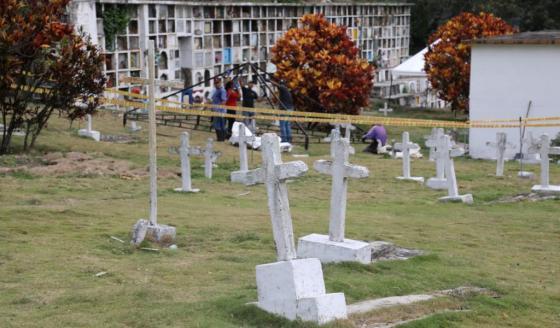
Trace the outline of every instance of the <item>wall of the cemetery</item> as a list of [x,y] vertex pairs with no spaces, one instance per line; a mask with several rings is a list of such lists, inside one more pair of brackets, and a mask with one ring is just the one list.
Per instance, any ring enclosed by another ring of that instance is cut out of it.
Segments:
[[[157,69],[157,78],[178,81],[186,80],[187,84],[194,83],[229,69],[234,65],[250,61],[265,69],[269,60],[271,46],[290,28],[296,25],[298,18],[307,13],[323,13],[331,21],[348,27],[348,33],[359,45],[363,57],[375,63],[378,68],[375,86],[386,93],[390,85],[389,68],[393,67],[409,56],[410,26],[410,4],[390,3],[322,3],[308,4],[286,3],[207,3],[180,1],[168,1],[160,3],[147,0],[124,1],[77,0],[89,6],[82,5],[70,6],[77,23],[87,22],[88,30],[104,50],[106,58],[105,71],[111,83],[125,89],[132,86],[118,81],[125,76],[144,76],[143,52],[149,39],[155,40],[158,54],[167,64]],[[125,32],[116,36],[114,45],[108,45],[103,30],[103,13],[109,6],[122,5],[130,10],[130,22]],[[93,13],[89,8],[94,1]]]
[[[560,116],[560,105],[558,101],[560,70],[560,45],[509,45],[473,44],[472,51],[470,91],[470,120],[518,119],[520,116],[525,117],[529,101],[532,101],[529,117],[541,117]],[[506,158],[512,158],[519,149],[519,143],[520,133],[518,128],[494,129],[471,129],[469,141],[471,157],[491,159],[495,157],[495,150],[486,145],[486,141],[495,141],[497,132],[503,131],[507,133],[507,141],[516,145],[516,149],[507,148]],[[548,127],[546,128],[528,128],[527,131],[531,131],[537,136],[543,133],[548,133],[553,139],[560,131],[559,127]]]

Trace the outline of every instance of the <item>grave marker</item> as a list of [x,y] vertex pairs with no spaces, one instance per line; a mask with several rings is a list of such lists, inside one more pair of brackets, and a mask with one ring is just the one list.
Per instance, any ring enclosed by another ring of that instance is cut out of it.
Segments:
[[540,156],[541,160],[540,184],[532,187],[532,191],[537,193],[544,194],[560,194],[560,185],[550,185],[549,168],[550,162],[549,155],[552,154],[560,155],[560,147],[550,147],[550,139],[548,134],[543,134],[536,143],[532,146],[536,148]]
[[443,132],[443,128],[432,128],[431,133],[429,136],[425,136],[424,139],[426,140],[425,144],[429,149],[429,160],[431,161],[435,161],[435,149],[436,149],[435,145],[437,141],[439,135],[443,135],[444,131]]
[[349,141],[345,138],[341,138],[337,130],[333,129],[332,133],[333,139],[332,144],[333,160],[319,160],[314,163],[314,167],[318,172],[332,176],[332,183],[330,209],[329,230],[329,235],[312,234],[299,239],[298,244],[298,257],[303,258],[319,258],[323,263],[349,261],[355,261],[366,264],[371,262],[371,248],[369,243],[344,238],[345,232],[346,209],[347,205],[347,187],[349,178],[365,178],[369,176],[369,172],[367,168],[360,166],[352,165],[348,163],[349,153]]
[[218,158],[221,156],[221,152],[213,151],[213,138],[208,138],[206,146],[203,150],[199,147],[193,148],[190,153],[195,156],[204,156],[204,173],[206,178],[211,179],[213,172],[213,167]]
[[461,156],[465,153],[464,149],[460,148],[452,148],[453,144],[449,136],[448,135],[444,135],[440,137],[438,145],[437,144],[438,151],[446,155],[444,159],[445,171],[447,177],[446,181],[447,181],[448,196],[438,199],[443,202],[461,202],[469,204],[473,204],[473,198],[471,194],[459,195],[454,166],[454,162],[453,157]]
[[410,149],[416,150],[420,148],[418,145],[409,141],[409,132],[403,132],[402,143],[397,143],[394,145],[394,149],[402,151],[403,155],[403,176],[397,177],[397,179],[402,180],[407,180],[414,181],[422,183],[425,181],[423,177],[411,177],[410,158]]
[[149,163],[150,185],[150,211],[149,220],[141,219],[137,221],[133,228],[132,239],[131,243],[137,246],[145,239],[163,244],[173,244],[176,235],[176,231],[175,227],[157,224],[157,152],[156,129],[155,88],[155,50],[154,41],[150,41],[148,51],[148,73],[149,77],[148,92],[149,97],[148,101],[149,135]]
[[239,133],[238,142],[240,158],[240,170],[232,172],[230,176],[232,182],[239,183],[245,183],[246,180],[244,178],[245,174],[248,170],[247,143],[251,142],[254,138],[253,136],[249,137],[246,136],[246,128],[244,124],[240,122],[239,127]]
[[132,132],[137,132],[141,130],[142,128],[142,127],[137,125],[137,121],[131,120],[130,123],[129,131]]
[[496,170],[496,176],[502,177],[504,172],[505,152],[508,145],[512,145],[509,143],[507,143],[507,134],[503,132],[498,132],[496,135],[496,142],[487,142],[488,146],[496,148],[496,163],[497,161]]
[[392,108],[388,108],[388,105],[386,101],[384,104],[384,107],[380,108],[379,111],[384,113],[384,117],[385,115],[386,117],[388,112],[393,112],[393,109]]
[[195,193],[201,191],[198,189],[193,189],[192,186],[191,174],[190,155],[189,133],[184,131],[181,135],[181,143],[179,148],[179,152],[181,163],[182,187],[174,189],[175,191],[180,192],[191,192]]
[[436,176],[428,179],[426,183],[427,186],[432,189],[447,189],[447,183],[445,173],[445,159],[448,155],[444,152],[439,149],[438,148],[439,141],[444,134],[443,128],[437,128],[430,137],[426,142],[426,146],[429,147],[431,152],[433,151],[433,156],[436,163]]
[[269,212],[271,217],[273,234],[276,246],[278,262],[260,265],[256,266],[256,276],[258,296],[257,306],[266,311],[292,320],[299,319],[306,321],[311,321],[321,324],[338,319],[343,319],[347,317],[345,297],[343,293],[326,294],[320,260],[314,258],[308,259],[296,259],[296,254],[286,181],[288,179],[302,176],[307,170],[306,163],[299,161],[282,163],[278,138],[275,134],[269,133],[262,136],[262,167],[245,173],[247,180],[266,184]]
[[86,129],[81,129],[78,131],[78,135],[83,137],[90,138],[98,142],[100,141],[100,132],[92,129],[92,122],[93,120],[91,115],[87,113],[86,118]]

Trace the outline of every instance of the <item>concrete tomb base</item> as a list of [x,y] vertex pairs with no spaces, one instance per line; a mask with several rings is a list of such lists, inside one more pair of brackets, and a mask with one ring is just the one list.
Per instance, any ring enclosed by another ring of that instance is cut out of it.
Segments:
[[466,195],[448,196],[447,196],[439,198],[439,201],[442,202],[460,202],[468,204],[472,204],[473,202],[473,198],[472,194],[464,194]]
[[140,219],[133,227],[132,236],[132,244],[137,246],[145,239],[152,242],[165,245],[174,243],[176,236],[176,228],[171,226],[158,224],[152,225],[149,221],[144,219]]
[[312,321],[318,324],[324,324],[334,320],[347,318],[347,311],[344,293],[336,293],[326,294],[321,265],[319,259],[297,259],[295,260],[283,261],[260,265],[256,266],[256,276],[258,296],[257,306],[263,310],[292,320]]
[[441,189],[446,189],[448,188],[448,184],[446,179],[431,178],[426,181],[426,186],[432,189],[440,190]]
[[315,234],[311,234],[306,236],[299,238],[297,252],[298,258],[317,258],[323,263],[352,262],[358,262],[363,264],[367,264],[371,263],[372,252],[370,244],[365,242],[348,239],[344,239],[344,242],[335,242],[330,240],[328,235]]
[[546,186],[538,185],[534,185],[531,190],[533,192],[544,195],[560,195],[560,185],[550,185]]
[[90,138],[94,140],[99,142],[101,137],[100,132],[98,131],[84,129],[81,129],[78,131],[78,135],[82,137]]
[[408,177],[398,176],[400,177],[396,177],[396,179],[406,181],[413,181],[421,183],[424,183],[424,177]]
[[199,189],[195,189],[185,190],[182,188],[175,188],[174,190],[175,192],[188,193],[197,193],[201,190]]

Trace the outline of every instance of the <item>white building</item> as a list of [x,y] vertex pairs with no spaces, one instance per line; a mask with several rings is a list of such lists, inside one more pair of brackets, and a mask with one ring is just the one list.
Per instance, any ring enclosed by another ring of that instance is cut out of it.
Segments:
[[[104,68],[111,84],[123,89],[131,88],[129,84],[119,82],[123,76],[144,77],[144,63],[143,54],[149,40],[155,40],[159,59],[157,78],[165,80],[174,80],[189,85],[202,81],[242,63],[251,62],[266,70],[272,45],[286,30],[297,25],[297,20],[306,13],[322,13],[332,22],[349,27],[348,33],[361,49],[361,56],[379,65],[375,83],[378,92],[387,92],[389,77],[389,69],[397,65],[409,55],[410,26],[410,4],[397,2],[393,3],[317,3],[205,2],[169,0],[164,1],[150,0],[74,0],[70,7],[71,20],[91,35],[103,49],[106,60]],[[122,33],[114,36],[114,42],[109,42],[112,36],[104,32],[104,20],[111,18],[107,13],[116,9],[129,14],[128,25]]]
[[[528,115],[529,118],[560,116],[560,106],[557,93],[559,89],[560,67],[560,31],[552,32],[529,32],[506,36],[491,37],[472,41],[472,48],[470,87],[470,121],[483,120],[516,119],[527,116],[529,102],[532,102]],[[492,128],[470,129],[469,147],[471,157],[489,159],[495,157],[495,150],[485,144],[496,139],[496,132],[506,132],[508,141],[516,145],[516,149],[507,148],[506,157],[511,159],[519,150],[520,132],[518,128],[496,129]],[[536,127],[526,129],[536,136],[543,133],[548,133],[552,139],[560,132],[560,127]]]
[[428,79],[427,74],[424,69],[425,65],[424,55],[428,52],[428,48],[425,48],[419,52],[391,70],[393,80],[393,84],[397,86],[396,92],[385,99],[396,99],[401,106],[429,108],[444,108],[447,103],[437,97],[437,93],[432,89]]

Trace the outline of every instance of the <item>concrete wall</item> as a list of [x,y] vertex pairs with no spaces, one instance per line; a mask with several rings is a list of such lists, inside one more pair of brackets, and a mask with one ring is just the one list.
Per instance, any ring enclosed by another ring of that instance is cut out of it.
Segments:
[[[525,117],[529,101],[532,101],[529,117],[541,117],[560,116],[560,106],[558,94],[560,93],[560,45],[507,45],[475,44],[472,49],[470,92],[470,120],[517,119],[521,116]],[[506,158],[512,158],[519,149],[520,132],[518,128],[496,129],[470,129],[470,155],[475,158],[492,159],[495,155],[495,150],[485,145],[487,141],[495,141],[497,132],[506,132],[508,141],[515,144],[515,149],[508,148],[506,152]],[[560,131],[560,127],[549,127],[547,128],[526,128],[536,136],[547,132],[553,139]]]
[[91,40],[93,44],[98,44],[97,24],[96,17],[96,13],[95,0],[75,0],[70,3],[70,10],[69,10],[71,22],[75,25],[76,29],[82,29],[83,31],[91,36]]

